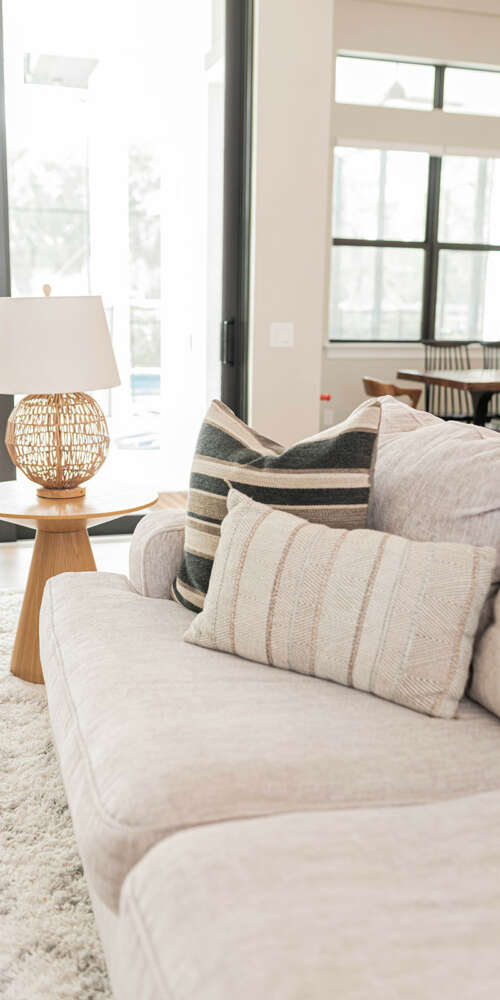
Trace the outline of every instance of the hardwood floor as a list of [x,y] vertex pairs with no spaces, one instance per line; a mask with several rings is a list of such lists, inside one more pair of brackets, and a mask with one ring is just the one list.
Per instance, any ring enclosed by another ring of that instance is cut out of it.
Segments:
[[[18,541],[0,544],[0,588],[19,590],[24,590],[26,583],[34,545],[33,541]],[[96,564],[98,570],[128,575],[128,561],[131,536],[126,535],[112,536],[93,537],[92,542],[92,548]]]
[[181,508],[186,508],[187,504],[187,492],[171,492],[169,493],[160,493],[158,503],[156,506],[163,509],[174,508],[178,509]]

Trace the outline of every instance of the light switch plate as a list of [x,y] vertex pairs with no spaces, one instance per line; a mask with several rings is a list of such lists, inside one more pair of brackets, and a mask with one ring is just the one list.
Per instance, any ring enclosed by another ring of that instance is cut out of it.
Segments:
[[294,324],[291,322],[274,322],[270,324],[270,346],[278,348],[292,348],[294,345]]

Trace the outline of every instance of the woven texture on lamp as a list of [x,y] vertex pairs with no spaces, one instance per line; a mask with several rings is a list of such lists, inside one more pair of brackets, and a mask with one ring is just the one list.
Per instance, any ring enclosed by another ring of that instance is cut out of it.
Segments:
[[31,395],[22,399],[13,410],[8,420],[5,440],[8,452],[13,462],[28,478],[46,488],[58,490],[73,489],[92,478],[104,462],[109,448],[109,434],[104,414],[94,399],[84,393],[58,393],[43,396]]
[[99,469],[105,460],[109,446],[109,435],[105,417],[98,404],[86,391],[106,389],[119,385],[120,381],[102,301],[98,296],[52,297],[41,298],[0,298],[0,393],[24,395],[9,417],[6,435],[6,446],[13,462],[30,479],[39,485],[38,495],[52,499],[66,499],[81,496],[86,492],[83,486]]

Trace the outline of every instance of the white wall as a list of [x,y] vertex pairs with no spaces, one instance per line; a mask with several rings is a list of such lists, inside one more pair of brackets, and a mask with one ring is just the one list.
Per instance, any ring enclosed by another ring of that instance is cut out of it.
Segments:
[[[422,362],[421,347],[409,345],[326,345],[327,305],[331,226],[331,167],[333,139],[345,128],[345,121],[336,120],[332,97],[334,86],[334,56],[339,50],[493,66],[500,64],[500,0],[334,0],[290,0],[257,0],[254,121],[254,219],[251,334],[253,352],[251,362],[251,420],[260,431],[288,444],[330,422],[332,408],[334,421],[343,419],[364,397],[361,380],[365,374],[391,382],[400,367],[416,367]],[[295,346],[292,350],[269,347],[269,327],[272,321],[292,321],[295,325]],[[485,154],[492,139],[476,119]],[[319,405],[319,391],[332,393],[332,403]],[[456,143],[450,131],[449,145]],[[358,108],[359,118],[367,111]]]
[[[252,273],[250,422],[263,433],[286,444],[318,430],[322,345],[326,335],[328,247],[330,237],[331,145],[331,113],[333,66],[333,0],[256,0],[254,115],[253,264]],[[292,322],[296,340],[292,348],[270,347],[270,325],[274,322]]]
[[343,345],[332,345],[325,349],[322,367],[322,393],[331,393],[332,400],[322,404],[322,425],[327,426],[345,419],[360,402],[366,398],[362,384],[363,376],[372,377],[384,382],[415,387],[416,383],[405,382],[396,380],[396,374],[399,368],[422,368],[424,359],[423,348],[419,345],[394,345],[347,344]]
[[446,62],[498,66],[500,59],[499,35],[500,27],[500,0],[388,0],[337,0],[335,16],[335,43],[337,50],[372,52],[382,55],[395,55]]
[[[424,348],[419,344],[347,344],[330,345],[325,349],[322,368],[322,393],[330,393],[333,399],[322,404],[322,425],[327,426],[344,420],[365,397],[362,382],[363,376],[373,377],[383,382],[394,383],[402,387],[419,387],[417,383],[406,380],[398,380],[396,376],[398,369],[422,369],[424,361]],[[482,351],[480,347],[472,347],[470,351],[471,365],[478,368],[482,366]],[[423,392],[418,408],[423,408],[424,402]]]

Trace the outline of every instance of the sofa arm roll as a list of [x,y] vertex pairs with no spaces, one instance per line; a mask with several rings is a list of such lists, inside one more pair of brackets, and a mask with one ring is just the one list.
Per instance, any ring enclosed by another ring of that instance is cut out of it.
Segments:
[[182,563],[184,542],[185,514],[184,510],[158,510],[145,515],[139,523],[133,534],[130,551],[129,569],[130,581],[136,591],[146,597],[157,598],[169,598],[172,584]]

